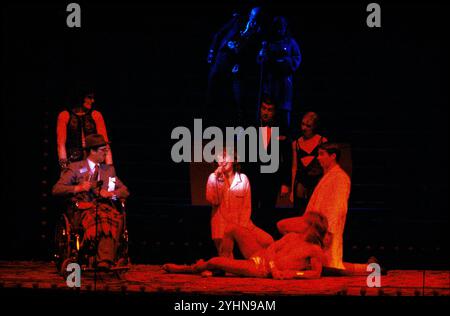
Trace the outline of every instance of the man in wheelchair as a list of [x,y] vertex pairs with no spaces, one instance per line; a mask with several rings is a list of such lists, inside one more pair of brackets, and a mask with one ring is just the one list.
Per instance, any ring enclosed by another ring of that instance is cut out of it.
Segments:
[[93,260],[89,265],[99,269],[108,270],[117,263],[117,251],[120,245],[122,235],[125,230],[125,214],[121,213],[120,205],[129,195],[128,188],[116,177],[114,166],[104,164],[109,147],[103,136],[99,134],[94,134],[86,137],[84,148],[87,152],[87,159],[72,163],[66,168],[62,170],[60,178],[54,186],[52,191],[53,195],[67,198],[70,202],[67,218],[73,230],[80,230],[82,238],[76,241],[76,249],[80,250],[89,245],[95,250],[92,254]]

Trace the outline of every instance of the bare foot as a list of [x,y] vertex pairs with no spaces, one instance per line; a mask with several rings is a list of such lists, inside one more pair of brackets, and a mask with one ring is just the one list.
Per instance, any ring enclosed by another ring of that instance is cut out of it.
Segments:
[[381,271],[380,270],[381,274],[382,275],[387,275],[387,269],[382,266],[381,265],[377,258],[375,256],[371,256],[368,260],[367,264],[375,263],[379,265],[380,265]]
[[204,270],[206,271],[201,272],[201,276],[204,277],[211,277],[213,276],[213,272],[209,270]]

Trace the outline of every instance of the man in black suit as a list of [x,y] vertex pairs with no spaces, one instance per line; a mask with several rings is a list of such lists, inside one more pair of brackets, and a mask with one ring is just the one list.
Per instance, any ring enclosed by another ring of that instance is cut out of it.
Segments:
[[[291,179],[291,150],[290,139],[288,135],[287,130],[280,128],[278,139],[279,143],[279,166],[277,171],[273,173],[261,173],[261,167],[264,163],[260,161],[248,165],[249,169],[249,173],[252,190],[252,202],[255,223],[270,233],[277,233],[276,226],[277,216],[275,209],[278,195],[289,197],[289,186]],[[263,137],[262,145],[268,155],[275,156],[271,151],[271,145],[273,132],[273,128],[279,126],[277,119],[276,106],[268,96],[264,96],[260,108],[260,120],[259,124],[260,129],[260,133],[259,137]]]
[[[78,207],[81,211],[75,215],[81,223],[84,231],[83,242],[90,240],[95,240],[97,232],[98,241],[97,254],[98,268],[109,268],[114,262],[120,233],[123,228],[123,217],[117,210],[114,205],[113,201],[127,198],[129,193],[127,188],[116,175],[115,170],[113,166],[104,164],[107,155],[108,145],[103,136],[99,134],[93,134],[86,137],[86,145],[84,149],[89,152],[86,160],[71,163],[67,168],[63,169],[59,180],[54,186],[52,191],[53,195],[70,198],[77,203]],[[95,217],[96,206],[97,202],[97,213],[98,217],[96,222]]]

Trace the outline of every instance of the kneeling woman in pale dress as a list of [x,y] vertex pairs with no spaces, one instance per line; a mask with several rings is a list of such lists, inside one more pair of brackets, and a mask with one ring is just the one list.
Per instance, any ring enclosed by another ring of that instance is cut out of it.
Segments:
[[256,227],[250,219],[251,213],[251,189],[249,180],[247,176],[240,172],[240,168],[235,155],[228,154],[225,150],[224,153],[218,157],[218,168],[209,176],[206,189],[206,198],[212,206],[211,225],[212,238],[218,251],[219,256],[233,258],[233,251],[234,241],[229,235],[229,231],[234,227],[239,226],[251,230],[261,244],[269,245],[273,242],[273,238],[268,234]]

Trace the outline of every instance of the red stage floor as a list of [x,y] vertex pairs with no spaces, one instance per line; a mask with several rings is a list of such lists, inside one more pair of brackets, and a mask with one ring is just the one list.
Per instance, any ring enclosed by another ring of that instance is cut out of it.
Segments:
[[[430,296],[450,296],[450,271],[393,270],[381,278],[381,288],[367,288],[366,277],[325,277],[314,280],[279,280],[233,277],[234,276],[204,278],[196,275],[167,274],[161,270],[160,266],[152,265],[133,265],[129,271],[120,278],[114,274],[97,273],[96,291],[122,291],[154,293],[176,293],[226,295],[266,295],[279,296],[316,295],[340,295],[358,296],[363,295],[372,296],[385,295],[394,296],[398,295],[407,296],[421,295]],[[49,262],[11,261],[0,261],[0,287],[7,288],[21,288],[54,289],[68,290],[64,279],[56,273],[55,265]],[[94,280],[93,273],[81,273],[81,291],[94,291]]]

